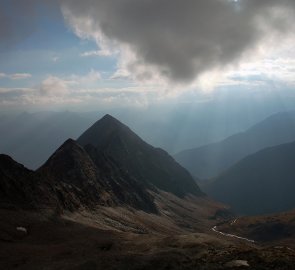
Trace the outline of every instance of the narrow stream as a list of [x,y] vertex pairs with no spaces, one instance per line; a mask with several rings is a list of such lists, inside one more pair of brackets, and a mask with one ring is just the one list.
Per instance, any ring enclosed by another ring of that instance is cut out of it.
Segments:
[[246,241],[253,243],[255,243],[255,241],[253,240],[242,237],[236,235],[224,233],[225,232],[218,231],[217,226],[214,226],[211,230],[224,236],[231,237],[231,238],[235,238]]

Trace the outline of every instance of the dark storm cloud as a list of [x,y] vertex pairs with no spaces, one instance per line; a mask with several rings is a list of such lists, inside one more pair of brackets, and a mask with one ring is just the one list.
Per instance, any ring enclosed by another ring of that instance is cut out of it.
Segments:
[[[155,71],[164,77],[177,82],[190,82],[203,72],[216,67],[222,67],[237,61],[249,50],[254,49],[260,40],[270,33],[281,33],[293,31],[295,0],[241,0],[237,2],[232,0],[82,0],[0,0],[0,49],[11,48],[27,37],[40,26],[38,20],[50,12],[50,6],[60,2],[71,18],[69,22],[73,28],[90,33],[101,32],[110,40],[126,45],[135,53],[136,58],[131,61],[125,61],[125,68],[139,78],[152,78],[150,71]],[[147,65],[150,69],[144,70],[137,68]]]
[[[252,49],[269,31],[284,31],[292,25],[290,12],[294,12],[295,0],[285,0],[278,1],[272,0],[241,0],[237,2],[229,0],[104,0],[62,0],[64,9],[71,17],[69,21],[72,26],[80,31],[85,30],[85,21],[88,21],[89,31],[100,31],[109,39],[129,46],[136,54],[136,60],[127,67],[131,72],[136,71],[136,66],[144,64],[151,66],[165,77],[176,81],[185,82],[193,80],[199,74],[212,68],[222,66],[238,60],[248,49]],[[84,26],[79,28],[82,22]]]

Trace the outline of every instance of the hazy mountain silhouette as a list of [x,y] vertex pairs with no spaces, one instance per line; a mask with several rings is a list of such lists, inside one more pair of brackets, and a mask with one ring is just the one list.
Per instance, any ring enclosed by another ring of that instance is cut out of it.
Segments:
[[286,112],[276,114],[255,125],[244,132],[229,137],[222,141],[197,148],[183,151],[174,156],[176,160],[196,177],[204,179],[214,177],[248,155],[256,152],[264,148],[295,141],[295,112]]
[[285,144],[265,149],[260,151],[245,158],[223,173],[210,183],[205,184],[203,188],[209,195],[216,199],[228,204],[237,212],[241,214],[265,214],[283,211],[295,208],[295,198],[294,194],[295,186],[295,172],[294,168],[295,160],[295,142]]

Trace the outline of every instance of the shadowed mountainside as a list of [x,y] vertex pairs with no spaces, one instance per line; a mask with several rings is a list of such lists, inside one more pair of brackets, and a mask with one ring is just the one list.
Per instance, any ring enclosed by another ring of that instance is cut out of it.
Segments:
[[71,195],[75,202],[74,208],[78,208],[84,205],[94,207],[98,204],[107,206],[128,205],[149,212],[157,212],[156,207],[153,202],[152,196],[145,190],[141,184],[124,170],[120,169],[112,160],[102,153],[97,154],[98,159],[94,162],[84,149],[73,140],[69,139],[59,148],[37,172],[38,176],[46,178],[51,182],[57,185],[61,183],[69,192],[61,192],[59,196],[62,200],[64,207],[68,208],[67,204],[69,200],[65,196]]
[[189,173],[176,162],[173,159],[167,152],[159,148],[155,148],[145,142],[126,126],[110,115],[106,115],[102,119],[98,121],[78,138],[77,142],[84,147],[94,161],[103,153],[112,159],[119,167],[123,168],[136,179],[147,187],[152,189],[155,187],[168,192],[171,192],[179,196],[184,196],[188,193],[199,196],[203,194],[193,180]]
[[[65,215],[72,220],[82,222],[88,225],[92,223],[99,228],[139,233],[146,232],[181,232],[192,231],[197,228],[203,230],[209,227],[218,219],[224,219],[217,213],[221,212],[230,215],[224,206],[211,200],[202,193],[188,172],[175,162],[167,153],[162,150],[154,148],[143,141],[127,127],[111,116],[107,115],[85,133],[96,140],[93,144],[88,144],[83,147],[70,138],[36,171],[30,171],[7,156],[1,154],[0,174],[3,178],[0,182],[1,208],[8,209],[26,209],[32,211],[45,211],[57,216]],[[141,170],[136,170],[137,164]]]
[[30,203],[32,200],[31,195],[32,197],[32,192],[34,188],[35,184],[33,180],[33,171],[28,170],[22,165],[16,162],[10,157],[6,155],[1,154],[0,157],[0,204],[5,204],[9,202],[19,204],[23,204]]
[[148,212],[157,213],[157,209],[150,191],[157,192],[161,190],[171,192],[178,196],[183,197],[187,195],[204,196],[188,172],[174,161],[164,150],[154,148],[143,141],[127,127],[111,116],[106,115],[83,134],[78,141],[85,145],[84,148],[72,139],[67,140],[48,160],[48,161],[35,172],[29,170],[14,161],[9,156],[1,155],[0,174],[3,179],[0,184],[0,190],[3,203],[13,204],[17,201],[27,207],[37,207],[41,205],[54,208],[58,211],[68,210],[73,211],[83,208],[94,208],[98,205],[105,206],[128,206]]
[[294,195],[295,185],[295,172],[294,168],[295,160],[295,142],[284,144],[262,150],[245,158],[219,176],[211,182],[204,184],[203,189],[211,196],[217,200],[230,204],[234,210],[241,214],[264,214],[284,211],[289,210],[295,207],[295,199]]

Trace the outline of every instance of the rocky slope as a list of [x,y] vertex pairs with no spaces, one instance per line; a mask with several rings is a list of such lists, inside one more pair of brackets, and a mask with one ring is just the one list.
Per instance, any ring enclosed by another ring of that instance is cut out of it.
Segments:
[[[192,233],[168,232],[159,234],[146,232],[136,233],[108,230],[97,227],[95,223],[81,224],[78,219],[74,221],[59,217],[47,217],[22,211],[16,212],[0,210],[0,268],[8,270],[16,269],[21,270],[35,270],[40,269],[57,270],[61,269],[70,270],[128,269],[132,270],[139,269],[159,269],[192,270],[196,269],[213,270],[246,269],[269,270],[269,269],[284,270],[293,269],[295,261],[295,253],[290,247],[264,247],[257,244],[251,244],[214,234],[209,231],[205,233],[196,232]],[[16,230],[20,226],[24,227],[26,232]]]
[[152,196],[131,176],[125,171],[121,169],[109,158],[102,153],[97,153],[97,158],[94,162],[84,149],[73,140],[69,139],[59,148],[37,172],[38,176],[45,178],[55,185],[59,197],[65,208],[73,210],[84,206],[93,208],[97,205],[110,206],[129,206],[149,212],[157,212],[156,207],[153,202]]

